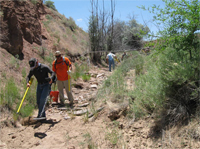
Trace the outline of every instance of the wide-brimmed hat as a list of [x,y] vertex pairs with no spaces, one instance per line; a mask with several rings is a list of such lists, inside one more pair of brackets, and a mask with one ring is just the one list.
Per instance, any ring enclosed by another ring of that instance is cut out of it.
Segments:
[[55,54],[55,56],[57,56],[61,55],[61,52],[60,51],[56,51]]
[[29,60],[29,64],[31,68],[34,68],[36,66],[37,60],[36,58],[32,58]]

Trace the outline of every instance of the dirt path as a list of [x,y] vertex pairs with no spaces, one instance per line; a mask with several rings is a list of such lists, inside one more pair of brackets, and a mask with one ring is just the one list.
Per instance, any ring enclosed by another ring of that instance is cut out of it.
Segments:
[[[85,115],[79,115],[74,112],[81,109],[90,110],[91,108],[90,102],[96,95],[98,87],[101,85],[102,81],[106,79],[111,73],[106,69],[99,69],[97,68],[90,72],[92,76],[91,81],[85,82],[80,80],[75,83],[77,87],[73,87],[72,90],[74,97],[75,101],[77,102],[73,108],[67,107],[60,110],[56,104],[54,104],[46,110],[47,120],[44,122],[39,122],[27,125],[24,120],[23,125],[19,123],[15,124],[15,126],[7,124],[7,126],[2,127],[1,132],[1,137],[0,148],[43,148],[41,149],[50,148],[84,148],[88,148],[88,146],[97,146],[101,148],[107,148],[108,146],[107,142],[100,140],[105,140],[105,136],[106,124],[105,119],[102,119],[100,114],[94,122],[94,117],[89,118]],[[37,115],[37,110],[33,116],[33,117]],[[94,143],[92,138],[95,138]],[[78,107],[82,105],[83,107]],[[82,104],[86,104],[85,106]]]

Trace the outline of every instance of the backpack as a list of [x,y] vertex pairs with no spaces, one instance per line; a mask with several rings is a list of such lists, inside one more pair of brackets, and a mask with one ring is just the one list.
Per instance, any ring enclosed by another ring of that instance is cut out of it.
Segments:
[[[69,62],[68,64],[63,56],[63,60],[67,66],[69,66]],[[55,60],[54,67],[56,69],[57,60]],[[61,62],[60,61],[60,63],[61,63]]]

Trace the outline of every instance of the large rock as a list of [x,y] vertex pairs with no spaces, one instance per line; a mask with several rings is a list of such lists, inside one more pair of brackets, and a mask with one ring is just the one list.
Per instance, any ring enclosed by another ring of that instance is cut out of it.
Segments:
[[0,47],[4,48],[5,49],[10,53],[14,55],[18,54],[19,56],[22,52],[23,48],[23,38],[27,41],[32,44],[34,42],[38,44],[38,45],[42,45],[42,37],[40,19],[40,14],[43,13],[44,9],[40,9],[39,7],[44,7],[42,3],[42,1],[37,1],[39,2],[35,5],[29,1],[15,1],[1,0],[0,3],[2,15],[0,15],[1,24],[0,28],[1,32],[0,37],[1,42],[0,43]]

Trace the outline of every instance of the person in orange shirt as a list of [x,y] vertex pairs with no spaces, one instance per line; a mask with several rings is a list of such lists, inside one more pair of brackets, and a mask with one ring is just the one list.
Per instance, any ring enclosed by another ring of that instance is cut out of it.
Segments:
[[63,107],[64,103],[64,95],[63,88],[64,90],[64,87],[67,94],[69,102],[70,100],[70,105],[73,105],[73,101],[74,99],[71,90],[71,85],[70,85],[70,89],[69,86],[68,81],[70,81],[70,84],[71,84],[71,79],[70,75],[72,68],[71,61],[66,57],[62,57],[60,51],[56,51],[55,54],[56,60],[53,61],[52,66],[52,70],[56,73],[57,77],[57,86],[59,91],[60,103]]

